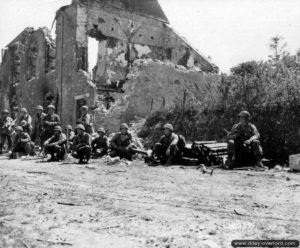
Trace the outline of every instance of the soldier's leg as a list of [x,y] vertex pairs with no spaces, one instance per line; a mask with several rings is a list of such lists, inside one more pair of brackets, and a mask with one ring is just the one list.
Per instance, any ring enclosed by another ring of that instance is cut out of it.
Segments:
[[77,158],[79,159],[79,163],[82,163],[84,159],[85,155],[85,147],[82,147],[78,149],[77,152],[78,157]]
[[31,142],[27,142],[23,144],[23,148],[25,155],[29,155],[31,151]]
[[154,148],[153,151],[152,156],[154,159],[158,159],[162,164],[166,163],[168,158],[167,159],[166,152],[167,149],[166,148],[161,145],[163,144],[157,143]]
[[259,140],[255,140],[253,141],[252,141],[251,145],[251,149],[256,163],[260,166],[261,166],[261,158],[262,160],[263,151]]
[[91,147],[87,146],[85,148],[85,156],[86,162],[89,162],[91,155]]
[[58,161],[64,160],[65,152],[66,152],[64,146],[57,146],[55,147],[56,151],[56,157]]
[[170,150],[170,154],[167,158],[167,163],[165,164],[169,165],[173,165],[175,162],[176,158],[178,154],[179,149],[178,148],[176,145],[171,145]]
[[0,150],[1,155],[2,153],[3,147],[5,143],[6,137],[6,135],[2,134],[1,135],[1,139]]
[[119,152],[115,149],[114,150],[113,148],[109,154],[110,157],[114,158],[119,156],[118,153]]
[[46,154],[50,154],[51,155],[51,159],[50,157],[49,162],[51,161],[55,161],[56,159],[55,155],[55,151],[54,147],[50,146],[46,146],[45,148],[45,152]]

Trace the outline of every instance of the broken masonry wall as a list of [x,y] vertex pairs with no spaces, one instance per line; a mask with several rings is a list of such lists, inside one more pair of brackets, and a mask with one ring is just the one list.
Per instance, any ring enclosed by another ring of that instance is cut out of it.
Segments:
[[45,28],[41,28],[35,31],[31,28],[27,28],[8,45],[1,66],[1,80],[2,84],[1,105],[11,110],[14,106],[19,108],[23,107],[27,108],[30,114],[34,114],[35,106],[38,104],[45,106],[47,103],[44,98],[47,92],[52,88],[55,83],[55,80],[53,76],[53,71],[55,68],[55,62],[54,58],[55,54],[55,44],[53,39],[51,38],[49,30]]
[[79,106],[77,105],[83,103],[89,105],[90,107],[94,105],[94,93],[95,89],[89,78],[87,71],[87,36],[82,27],[84,20],[80,19],[81,14],[76,5],[62,7],[57,13],[56,20],[56,44],[57,48],[56,65],[56,92],[59,97],[58,98],[57,107],[63,127],[67,124],[75,125],[77,120]]
[[186,70],[185,68],[169,63],[156,62],[149,60],[140,60],[135,63],[131,71],[132,77],[129,82],[124,85],[125,94],[112,94],[115,100],[110,109],[106,109],[102,103],[99,103],[99,107],[95,112],[95,121],[98,125],[103,124],[105,128],[113,132],[118,130],[120,122],[129,122],[141,118],[145,118],[157,110],[174,108],[175,104],[182,105],[184,97],[186,102],[204,102],[207,97],[213,97],[218,98],[218,87],[221,81],[221,77],[216,74],[208,74],[194,70]]
[[99,41],[99,59],[94,72],[95,79],[100,84],[111,83],[111,81],[117,81],[121,79],[126,79],[127,75],[126,68],[131,65],[135,59],[143,59],[150,58],[154,60],[171,61],[175,64],[179,64],[188,68],[197,67],[204,71],[214,71],[213,65],[188,44],[184,39],[179,36],[165,23],[155,19],[142,16],[137,13],[121,9],[121,5],[116,9],[116,3],[108,5],[107,1],[81,1],[77,0],[77,4],[78,14],[77,41],[86,44],[86,33]]

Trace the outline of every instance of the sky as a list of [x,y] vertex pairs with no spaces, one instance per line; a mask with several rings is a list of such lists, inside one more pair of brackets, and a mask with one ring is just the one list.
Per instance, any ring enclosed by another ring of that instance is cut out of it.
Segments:
[[[277,35],[283,36],[288,44],[287,49],[289,52],[294,53],[300,48],[300,0],[159,0],[160,3],[170,21],[170,25],[181,35],[185,37],[190,43],[204,55],[212,57],[212,62],[218,66],[222,72],[229,72],[230,68],[246,61],[255,60],[267,60],[270,53],[268,45],[271,37]],[[44,26],[50,28],[54,19],[56,10],[62,6],[69,4],[72,0],[0,0],[0,48],[3,48],[27,26],[32,26],[36,28]]]

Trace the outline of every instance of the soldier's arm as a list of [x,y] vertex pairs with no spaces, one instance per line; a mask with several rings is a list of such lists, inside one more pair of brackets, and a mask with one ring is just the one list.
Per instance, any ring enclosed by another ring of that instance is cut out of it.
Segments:
[[60,117],[57,115],[54,122],[51,122],[51,125],[54,126],[58,126],[60,123]]
[[116,149],[117,147],[116,141],[118,137],[118,134],[115,134],[111,140],[110,144],[111,146],[112,147]]
[[66,138],[65,134],[62,134],[59,139],[55,144],[56,145],[61,145],[66,142]]
[[177,135],[173,133],[172,136],[172,140],[170,146],[176,146],[178,143],[179,139],[178,135]]
[[234,140],[238,138],[238,124],[237,124],[235,125],[234,125],[229,133],[228,132],[227,139],[230,140]]
[[253,135],[249,140],[250,142],[251,140],[251,142],[255,140],[259,140],[260,139],[260,135],[255,125],[252,124],[251,127]]

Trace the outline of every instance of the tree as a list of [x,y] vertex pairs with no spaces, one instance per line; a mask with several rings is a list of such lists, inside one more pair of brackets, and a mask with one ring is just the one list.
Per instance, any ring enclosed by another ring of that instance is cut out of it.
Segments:
[[273,37],[271,37],[269,47],[272,52],[273,50],[273,54],[269,56],[273,61],[278,62],[282,56],[283,55],[286,53],[285,48],[287,47],[287,43],[285,41],[283,44],[284,38],[281,36],[277,35]]

